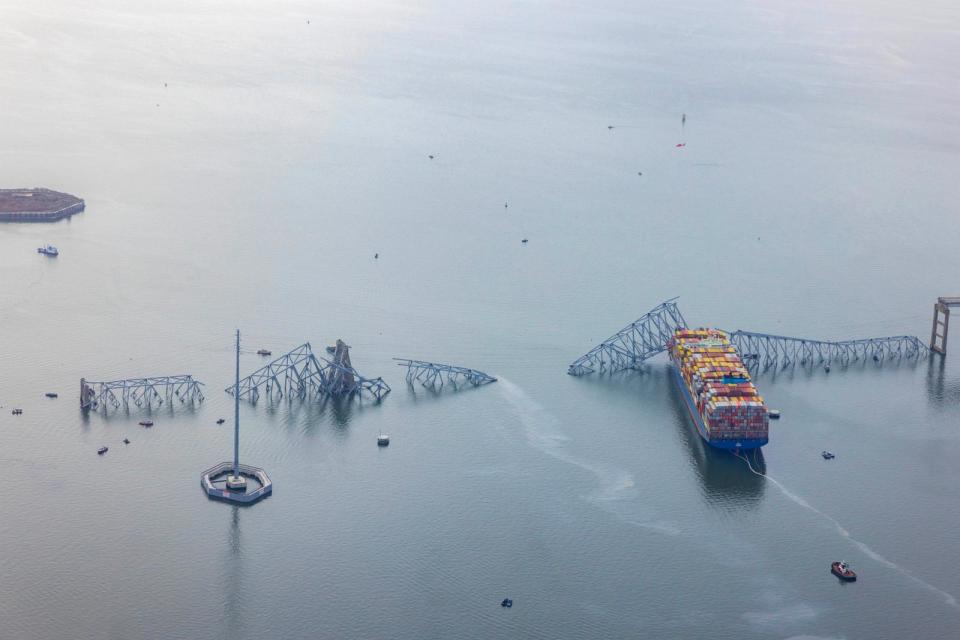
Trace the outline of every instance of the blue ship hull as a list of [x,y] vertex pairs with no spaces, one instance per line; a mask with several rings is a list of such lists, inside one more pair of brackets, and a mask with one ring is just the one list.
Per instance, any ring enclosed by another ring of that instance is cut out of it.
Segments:
[[760,439],[728,440],[711,440],[707,431],[703,420],[677,366],[671,362],[670,368],[672,376],[688,410],[689,415],[702,439],[714,448],[730,450],[748,450],[762,447],[769,442],[767,438]]

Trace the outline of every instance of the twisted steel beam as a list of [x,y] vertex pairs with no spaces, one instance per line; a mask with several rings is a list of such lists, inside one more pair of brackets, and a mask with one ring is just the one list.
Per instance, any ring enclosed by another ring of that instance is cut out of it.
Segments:
[[686,327],[686,322],[673,298],[662,303],[585,354],[568,366],[568,374],[578,376],[595,372],[607,371],[611,373],[627,369],[636,369],[645,360],[664,351],[667,343],[676,329]]

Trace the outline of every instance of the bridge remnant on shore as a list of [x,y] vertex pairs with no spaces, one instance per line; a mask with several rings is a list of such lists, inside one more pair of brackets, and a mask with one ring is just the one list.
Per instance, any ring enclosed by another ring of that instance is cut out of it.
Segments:
[[[731,340],[737,347],[745,364],[753,370],[762,369],[824,365],[828,371],[831,364],[848,365],[854,362],[872,360],[878,364],[891,359],[919,359],[927,356],[928,350],[925,344],[915,336],[893,336],[840,341],[825,341],[752,332],[738,330],[729,333]],[[612,373],[628,369],[636,369],[646,360],[666,350],[666,346],[675,329],[687,326],[673,298],[661,304],[569,365],[568,374],[578,376],[598,371]],[[942,345],[945,352],[946,340],[946,322],[944,322]],[[937,318],[935,314],[934,338],[937,337]],[[960,306],[960,298],[951,299],[940,300],[953,300]]]
[[935,303],[932,329],[930,345],[930,349],[942,355],[946,356],[949,318],[950,314],[950,308],[956,306],[960,306],[960,297],[939,297],[937,303]]
[[80,403],[82,409],[106,409],[109,405],[118,408],[122,405],[128,407],[131,403],[138,407],[152,408],[154,401],[159,407],[165,401],[171,402],[176,398],[182,403],[198,401],[202,402],[204,398],[201,389],[202,384],[188,375],[169,376],[94,382],[81,378]]
[[392,389],[380,377],[373,379],[363,377],[350,363],[349,346],[337,339],[336,346],[332,347],[333,361],[314,355],[309,342],[303,344],[267,364],[225,390],[229,394],[239,393],[239,398],[255,402],[259,399],[262,390],[269,398],[296,395],[301,397],[332,396],[337,397],[359,395],[366,393],[379,400]]
[[444,381],[456,387],[465,382],[475,386],[496,382],[496,378],[477,370],[444,364],[401,358],[393,358],[398,361],[398,365],[407,367],[406,380],[408,384],[412,384],[415,380],[420,382],[425,387],[432,388],[443,387]]
[[668,341],[676,329],[686,327],[686,322],[673,298],[662,303],[585,354],[569,365],[568,374],[578,376],[598,371],[612,373],[627,369],[636,369],[645,360],[664,351]]

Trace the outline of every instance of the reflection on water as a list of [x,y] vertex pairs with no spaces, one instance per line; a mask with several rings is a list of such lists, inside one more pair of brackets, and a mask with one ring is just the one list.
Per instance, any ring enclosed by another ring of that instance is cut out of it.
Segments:
[[[685,450],[700,479],[700,485],[708,503],[728,507],[733,505],[751,508],[759,504],[764,494],[766,485],[763,478],[752,471],[743,459],[738,458],[732,453],[712,448],[703,441],[684,409],[681,395],[674,385],[670,384],[673,406],[673,415]],[[758,449],[749,453],[750,464],[759,474],[767,472],[762,450]],[[663,375],[670,376],[669,371]]]
[[244,605],[243,601],[244,587],[242,544],[240,525],[240,505],[231,505],[231,511],[229,531],[229,543],[226,547],[224,555],[225,568],[223,574],[226,583],[224,586],[224,615],[228,633],[228,637],[236,637],[244,628]]

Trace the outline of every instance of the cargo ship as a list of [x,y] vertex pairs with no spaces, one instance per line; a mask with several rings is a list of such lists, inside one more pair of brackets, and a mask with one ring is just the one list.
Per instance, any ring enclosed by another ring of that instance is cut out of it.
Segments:
[[748,371],[727,333],[714,329],[677,329],[667,344],[671,365],[671,372],[690,415],[701,437],[712,447],[731,450],[751,450],[764,446],[768,441],[769,418],[765,402],[752,382]]

